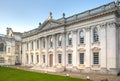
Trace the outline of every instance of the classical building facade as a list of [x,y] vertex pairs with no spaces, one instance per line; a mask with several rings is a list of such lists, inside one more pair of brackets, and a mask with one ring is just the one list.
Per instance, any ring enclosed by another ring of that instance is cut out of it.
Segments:
[[22,64],[26,66],[33,66],[33,69],[36,69],[50,71],[55,71],[53,72],[68,70],[78,72],[87,72],[85,73],[92,72],[110,74],[117,74],[120,70],[120,27],[119,29],[120,23],[120,12],[119,3],[117,2],[111,2],[111,3],[98,7],[94,9],[90,10],[80,13],[74,15],[66,18],[64,12],[62,18],[55,20],[52,17],[52,13],[50,13],[50,15],[42,24],[40,23],[38,28],[36,28],[27,32],[23,33],[22,42]]
[[13,32],[11,28],[7,28],[7,35],[0,34],[0,65],[11,65],[20,64],[21,62],[21,36],[22,34],[18,32]]

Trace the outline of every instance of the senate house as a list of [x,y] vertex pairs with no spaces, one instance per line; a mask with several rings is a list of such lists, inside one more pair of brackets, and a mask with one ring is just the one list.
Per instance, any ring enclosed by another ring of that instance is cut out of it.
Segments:
[[[2,51],[6,49],[7,50],[5,55],[6,63],[11,59],[7,58],[10,57],[14,59],[10,61],[14,64],[19,63],[23,66],[30,66],[32,70],[33,69],[44,71],[57,72],[61,72],[66,70],[74,72],[91,73],[113,74],[116,74],[120,72],[120,11],[119,2],[117,1],[118,2],[113,2],[103,5],[100,6],[96,8],[79,13],[76,14],[69,17],[66,17],[65,13],[63,13],[61,18],[57,19],[53,19],[53,16],[51,11],[48,17],[43,23],[39,23],[38,27],[32,30],[23,33],[19,33],[19,35],[14,34],[14,32],[11,33],[7,30],[8,34],[6,38],[10,39],[9,43],[14,45],[10,47],[10,45],[4,42],[0,41],[0,64],[4,64],[4,58],[3,54],[1,54]],[[17,55],[16,53],[15,53],[17,45],[19,46]],[[9,54],[9,50],[13,48],[11,47],[15,48],[10,52],[13,54]],[[19,41],[15,39],[16,35],[19,39]],[[3,40],[2,37],[0,40]],[[17,43],[15,42],[17,41],[19,42]],[[10,28],[7,29],[10,30]],[[4,47],[5,49],[2,48]]]

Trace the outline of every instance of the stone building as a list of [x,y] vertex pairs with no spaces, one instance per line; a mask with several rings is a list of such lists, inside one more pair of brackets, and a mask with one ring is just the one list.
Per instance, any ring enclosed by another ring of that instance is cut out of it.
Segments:
[[13,32],[11,28],[7,28],[7,35],[0,34],[0,65],[11,65],[20,64],[21,62],[21,36],[22,34],[18,32]]
[[65,15],[63,12],[63,17],[59,19],[56,20],[52,18],[52,14],[51,11],[49,16],[42,24],[40,23],[38,28],[36,28],[27,32],[23,33],[22,42],[22,64],[26,66],[33,66],[33,69],[43,70],[48,71],[57,72],[61,71],[68,70],[76,72],[84,72],[88,73],[89,72],[94,73],[117,74],[120,70],[120,27],[119,29],[120,23],[120,11],[119,2],[113,2],[106,4],[96,8],[80,13],[74,15],[69,17],[65,17]]

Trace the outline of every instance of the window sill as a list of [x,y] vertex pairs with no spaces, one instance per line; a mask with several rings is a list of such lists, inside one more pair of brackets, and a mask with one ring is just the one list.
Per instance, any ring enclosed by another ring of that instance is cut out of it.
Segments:
[[73,45],[68,45],[67,48],[69,47],[73,47]]
[[98,64],[94,64],[93,63],[92,68],[100,68],[100,65]]
[[98,42],[93,42],[92,45],[99,45],[100,44],[99,40]]

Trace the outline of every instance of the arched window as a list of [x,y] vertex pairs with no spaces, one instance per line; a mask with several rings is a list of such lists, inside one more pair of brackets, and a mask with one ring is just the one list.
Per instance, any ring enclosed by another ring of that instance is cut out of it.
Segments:
[[72,45],[72,36],[70,32],[68,35],[68,45]]
[[93,42],[98,42],[99,41],[99,37],[98,28],[94,28],[93,31]]
[[58,46],[61,46],[62,44],[62,37],[63,36],[59,35],[58,40]]
[[79,39],[80,43],[84,43],[84,33],[85,32],[81,31],[80,30],[79,35],[80,41]]
[[4,51],[4,44],[2,43],[0,43],[0,51]]
[[51,35],[50,40],[50,47],[53,47],[53,40]]
[[4,63],[4,58],[2,57],[0,57],[0,63]]

